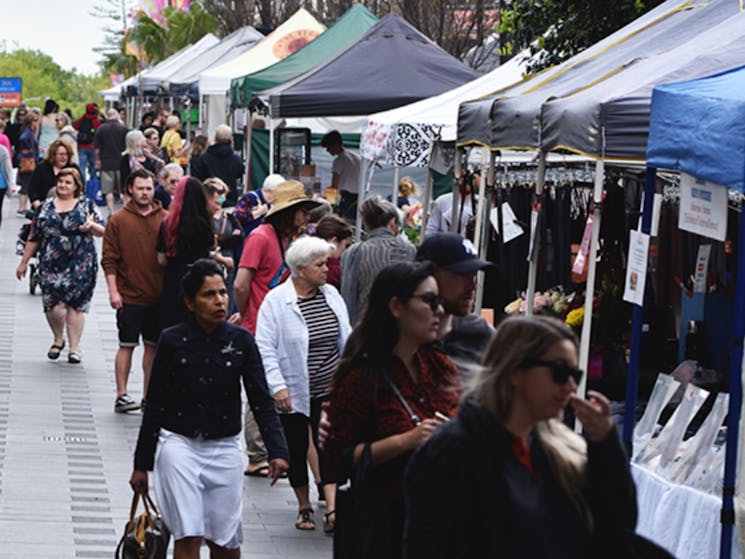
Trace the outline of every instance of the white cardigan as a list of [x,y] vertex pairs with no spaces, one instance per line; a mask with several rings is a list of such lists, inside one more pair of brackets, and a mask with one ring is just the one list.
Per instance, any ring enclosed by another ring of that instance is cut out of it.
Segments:
[[[307,367],[309,344],[308,328],[297,302],[298,297],[291,278],[267,293],[259,309],[255,337],[260,352],[269,390],[273,395],[285,388],[289,390],[292,407],[292,411],[310,417],[310,407],[309,373]],[[339,324],[339,336],[337,342],[340,355],[351,331],[347,310],[344,302],[335,287],[326,284],[319,287],[328,305],[337,317]]]

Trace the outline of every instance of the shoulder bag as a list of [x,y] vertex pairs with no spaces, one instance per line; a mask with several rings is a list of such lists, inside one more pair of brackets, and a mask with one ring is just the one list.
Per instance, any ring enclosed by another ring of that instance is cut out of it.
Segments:
[[151,498],[147,494],[143,496],[143,502],[145,509],[144,513],[136,516],[140,495],[139,493],[134,493],[132,501],[129,520],[125,525],[124,533],[115,551],[115,559],[165,559],[170,538],[170,533]]
[[[333,559],[366,559],[372,557],[373,550],[385,536],[384,522],[387,517],[386,510],[386,491],[378,471],[371,463],[371,443],[367,442],[364,447],[361,458],[355,466],[347,484],[337,486],[335,511],[336,515],[333,548]],[[405,409],[415,427],[420,421],[394,383],[386,375],[385,383]]]

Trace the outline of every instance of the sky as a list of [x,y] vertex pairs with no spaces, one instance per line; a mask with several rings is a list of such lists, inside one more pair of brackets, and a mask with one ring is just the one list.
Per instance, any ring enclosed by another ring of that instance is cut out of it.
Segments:
[[40,51],[52,57],[63,69],[70,70],[74,68],[85,74],[96,74],[100,71],[97,65],[100,55],[92,50],[95,47],[103,45],[105,21],[89,15],[95,6],[107,6],[110,0],[66,0],[62,2],[55,0],[0,0],[0,9],[2,24],[0,38],[6,50],[14,50],[18,48],[27,48]]

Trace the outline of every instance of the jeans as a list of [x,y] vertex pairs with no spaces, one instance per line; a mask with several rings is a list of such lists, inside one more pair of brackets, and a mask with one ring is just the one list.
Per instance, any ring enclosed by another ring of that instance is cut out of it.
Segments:
[[95,166],[95,157],[93,148],[79,148],[78,153],[80,171],[81,169],[82,178],[84,185],[89,180],[97,180],[97,172]]

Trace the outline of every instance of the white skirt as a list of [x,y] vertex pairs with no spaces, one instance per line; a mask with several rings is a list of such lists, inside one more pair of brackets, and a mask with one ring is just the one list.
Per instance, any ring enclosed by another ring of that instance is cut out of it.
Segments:
[[155,459],[153,474],[156,499],[165,523],[176,541],[188,537],[202,537],[220,546],[234,549],[239,547],[242,540],[242,512],[243,458],[238,435],[219,439],[190,438],[161,428]]

